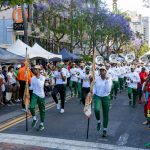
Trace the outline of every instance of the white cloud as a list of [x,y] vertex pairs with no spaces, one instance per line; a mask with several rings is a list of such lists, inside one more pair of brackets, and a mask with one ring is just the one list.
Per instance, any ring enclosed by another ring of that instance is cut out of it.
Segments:
[[[136,11],[136,12],[145,16],[150,16],[150,7],[149,9],[144,7],[143,8],[143,3],[142,1],[144,0],[118,0],[118,9],[125,11],[127,10]],[[111,10],[112,10],[112,6],[113,0],[104,0],[108,5]]]

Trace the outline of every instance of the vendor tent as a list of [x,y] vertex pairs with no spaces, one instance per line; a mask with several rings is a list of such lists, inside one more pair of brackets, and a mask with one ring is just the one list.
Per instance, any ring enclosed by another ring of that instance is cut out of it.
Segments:
[[57,55],[49,52],[36,43],[35,43],[31,50],[32,50],[32,53],[34,53],[40,57],[43,58],[47,59],[58,58],[62,59],[62,56],[61,55]]
[[22,41],[18,39],[18,40],[7,49],[8,51],[17,55],[25,57],[26,53],[26,48],[27,50],[27,51],[29,55],[30,58],[32,58],[36,55],[32,53],[31,52],[31,47],[22,42]]
[[1,48],[0,49],[0,63],[2,64],[17,63],[23,62],[25,58],[18,55],[12,53],[8,51]]
[[64,49],[62,49],[59,54],[62,55],[62,60],[80,60],[82,58],[78,56],[69,52],[68,50]]

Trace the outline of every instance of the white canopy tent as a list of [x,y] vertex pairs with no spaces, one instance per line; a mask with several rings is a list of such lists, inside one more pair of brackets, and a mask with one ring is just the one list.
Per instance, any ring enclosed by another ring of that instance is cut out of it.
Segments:
[[49,59],[54,58],[62,58],[62,56],[60,55],[56,55],[47,51],[40,46],[36,43],[32,48],[26,44],[22,42],[22,41],[18,39],[18,40],[7,49],[8,51],[13,53],[17,55],[25,57],[26,53],[26,49],[27,47],[27,52],[28,54],[30,59],[39,58]]
[[20,40],[19,39],[7,49],[8,51],[17,55],[25,57],[26,53],[26,48],[27,50],[28,55],[29,53],[29,58],[33,58],[36,56],[32,53],[31,48],[31,47],[24,43]]
[[36,53],[36,55],[38,55],[43,58],[47,59],[58,58],[62,59],[62,55],[59,55],[51,53],[46,50],[36,43],[35,43],[31,50],[32,50],[32,53]]

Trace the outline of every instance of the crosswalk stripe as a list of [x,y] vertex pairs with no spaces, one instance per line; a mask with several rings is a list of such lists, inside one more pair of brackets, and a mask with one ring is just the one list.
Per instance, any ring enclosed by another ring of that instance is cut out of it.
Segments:
[[19,144],[27,146],[37,146],[45,148],[50,148],[68,150],[144,150],[144,149],[128,147],[124,146],[119,146],[108,144],[97,143],[91,142],[79,141],[63,139],[53,138],[44,137],[34,136],[24,135],[14,134],[0,133],[0,142],[15,144]]

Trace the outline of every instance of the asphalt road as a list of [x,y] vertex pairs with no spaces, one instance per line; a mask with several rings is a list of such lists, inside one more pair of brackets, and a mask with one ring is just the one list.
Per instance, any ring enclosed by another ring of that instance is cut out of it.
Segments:
[[96,122],[94,112],[91,118],[90,123],[89,139],[87,141],[86,138],[87,119],[83,113],[83,106],[79,102],[78,98],[73,98],[68,101],[65,106],[65,113],[61,114],[56,110],[56,106],[46,111],[45,130],[41,132],[37,132],[36,130],[31,128],[31,124],[32,120],[29,118],[29,130],[27,133],[25,130],[25,122],[22,122],[16,125],[1,132],[2,133],[25,135],[32,136],[52,138],[63,139],[77,141],[82,141],[106,144],[120,146],[124,146],[136,148],[145,148],[144,145],[150,142],[150,131],[147,127],[142,125],[142,123],[145,119],[143,113],[143,105],[138,105],[135,109],[128,106],[128,100],[126,92],[119,94],[117,99],[113,101],[112,107],[110,111],[110,118],[108,130],[108,137],[104,139],[101,137],[101,133],[96,131]]

